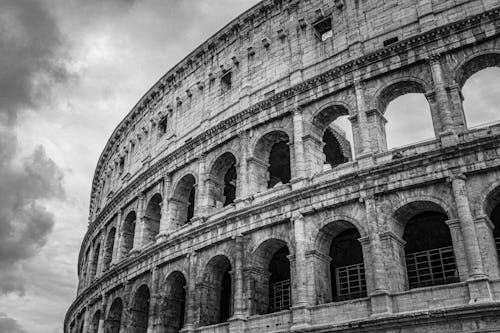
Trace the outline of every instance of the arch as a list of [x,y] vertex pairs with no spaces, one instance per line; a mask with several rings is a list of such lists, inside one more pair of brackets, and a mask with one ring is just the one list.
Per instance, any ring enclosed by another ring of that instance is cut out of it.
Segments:
[[273,130],[260,137],[255,146],[253,153],[254,158],[251,162],[251,176],[257,187],[257,192],[260,192],[268,188],[272,188],[278,184],[284,184],[289,182],[291,178],[290,153],[290,149],[289,145],[290,139],[289,135],[285,131],[279,130]]
[[90,272],[90,281],[92,281],[96,276],[98,272],[100,257],[100,243],[96,243],[98,244],[94,245],[92,261]]
[[150,199],[146,208],[145,214],[146,222],[144,226],[145,230],[144,231],[144,236],[143,243],[155,242],[155,237],[158,235],[160,228],[161,210],[163,199],[160,193],[156,193]]
[[375,101],[377,110],[383,114],[384,114],[390,102],[401,96],[412,93],[425,94],[432,90],[425,81],[418,78],[412,77],[407,77],[405,78],[399,78],[390,82],[379,89],[375,94]]
[[162,298],[160,306],[160,325],[161,327],[159,331],[167,333],[178,333],[184,327],[186,296],[186,290],[187,282],[185,277],[180,271],[174,271],[168,275],[161,289],[161,296]]
[[348,108],[345,104],[341,103],[328,103],[327,105],[323,105],[317,110],[313,116],[313,125],[318,129],[320,133],[324,131],[328,126],[338,118],[342,116],[349,116],[349,112]]
[[449,218],[444,208],[432,201],[413,201],[397,209],[394,215],[395,218],[404,228],[402,239],[406,242],[405,249],[405,258],[407,278],[407,284],[410,289],[458,282],[459,278],[451,234],[446,222]]
[[455,68],[455,81],[461,89],[462,89],[468,79],[473,75],[478,72],[487,68],[496,67],[500,67],[500,50],[490,50],[482,52],[473,54],[472,56],[468,57],[457,66]]
[[175,187],[171,200],[171,213],[176,225],[178,226],[182,226],[190,222],[193,217],[195,212],[196,192],[196,178],[191,174],[189,173],[180,178]]
[[492,223],[494,228],[492,237],[493,236],[498,255],[500,256],[500,185],[498,185],[491,190],[490,190],[484,201],[484,206],[483,210]]
[[134,241],[136,225],[136,215],[135,211],[129,212],[124,221],[122,229],[122,256],[127,256],[132,249],[134,245]]
[[290,263],[288,257],[289,253],[289,249],[286,242],[276,238],[272,238],[261,243],[252,254],[251,264],[252,263],[251,277],[254,285],[251,314],[263,314],[270,313],[287,309],[291,306],[291,284]]
[[105,320],[105,333],[120,333],[121,328],[122,324],[123,308],[123,303],[121,298],[115,298],[112,303],[108,311],[107,316]]
[[103,271],[109,269],[111,263],[113,258],[114,253],[114,245],[116,234],[116,228],[112,227],[108,232],[106,239],[105,246],[103,261]]
[[237,174],[236,166],[237,162],[236,157],[230,152],[225,152],[216,159],[209,170],[210,170],[208,180],[208,189],[209,205],[212,207],[218,208],[226,206],[234,202],[236,196]]
[[209,260],[205,268],[202,282],[200,285],[201,302],[200,307],[200,325],[211,325],[227,321],[232,314],[232,291],[231,264],[229,259],[224,255],[217,255]]
[[99,310],[97,310],[92,317],[92,318],[88,331],[90,333],[98,333],[99,327],[99,323],[101,316],[101,311]]
[[328,223],[321,228],[316,236],[315,245],[315,249],[321,254],[314,257],[316,272],[315,270],[316,300],[318,304],[366,297],[367,293],[363,251],[361,245],[358,240],[361,236],[359,229],[353,224],[344,220],[337,220]]
[[129,332],[136,333],[147,333],[149,317],[149,312],[150,294],[149,287],[143,283],[136,291],[133,296],[130,309],[130,317]]

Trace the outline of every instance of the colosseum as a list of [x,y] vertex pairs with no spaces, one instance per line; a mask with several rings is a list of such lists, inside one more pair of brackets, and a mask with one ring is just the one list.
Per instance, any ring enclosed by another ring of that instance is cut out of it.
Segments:
[[[92,184],[89,223],[78,258],[79,283],[77,296],[67,313],[63,329],[67,333],[134,333],[401,332],[500,332],[500,123],[468,128],[464,109],[462,90],[467,80],[481,70],[500,66],[500,0],[264,0],[232,21],[163,76],[139,101],[113,132],[99,159]],[[388,150],[385,111],[394,99],[409,93],[422,95],[429,105],[432,139]],[[335,122],[344,116],[352,131],[352,140]]]

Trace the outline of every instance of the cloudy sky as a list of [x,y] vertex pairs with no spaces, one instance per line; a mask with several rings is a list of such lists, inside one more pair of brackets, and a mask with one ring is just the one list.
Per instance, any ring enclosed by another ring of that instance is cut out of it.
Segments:
[[[75,296],[77,283],[76,264],[79,247],[87,225],[90,186],[97,159],[113,129],[151,85],[195,47],[237,15],[255,4],[258,0],[0,0],[0,333],[42,333],[61,332],[65,312]],[[432,137],[432,131],[426,125],[426,103],[421,96],[407,96],[391,104],[387,114],[390,121],[402,124],[391,128],[390,146],[397,146]],[[469,119],[472,126],[499,118],[494,106],[500,104],[498,79],[500,72],[493,70],[476,75],[465,88],[466,106],[476,109]]]

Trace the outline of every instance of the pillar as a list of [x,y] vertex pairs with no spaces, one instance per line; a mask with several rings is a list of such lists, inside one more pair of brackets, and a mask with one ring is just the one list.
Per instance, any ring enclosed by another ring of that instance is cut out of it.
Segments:
[[199,159],[198,170],[198,182],[196,190],[197,191],[196,195],[195,204],[195,214],[194,212],[195,217],[199,217],[203,216],[207,213],[208,207],[208,196],[206,182],[207,178],[206,173],[206,156],[202,155]]
[[294,140],[293,147],[294,145],[295,178],[306,178],[306,169],[304,153],[304,148],[303,135],[304,137],[302,110],[299,108],[295,108],[293,111],[293,126]]
[[100,316],[98,324],[98,333],[104,333],[105,320],[106,308],[106,297],[104,293],[101,298],[101,303]]
[[452,244],[454,252],[456,265],[457,267],[459,277],[461,281],[465,281],[469,275],[467,261],[464,246],[464,242],[460,223],[460,219],[451,219],[444,222],[449,226],[449,228],[452,240]]
[[291,292],[297,296],[292,298],[293,304],[292,310],[293,322],[292,330],[301,328],[309,325],[310,319],[310,315],[307,308],[308,304],[308,293],[307,295],[308,286],[307,282],[308,276],[308,264],[306,261],[306,244],[307,242],[306,237],[304,216],[300,213],[296,213],[293,217],[293,225],[295,248],[295,261],[293,269],[295,277],[295,289]]
[[436,102],[440,116],[443,132],[440,134],[443,144],[448,145],[455,144],[459,141],[455,131],[451,109],[446,88],[446,83],[444,79],[440,58],[441,58],[439,54],[431,54],[429,57],[429,62],[434,85],[434,88],[436,96]]
[[123,213],[121,209],[119,209],[117,214],[117,218],[115,238],[114,244],[113,255],[114,253],[111,263],[111,265],[117,264],[121,259],[122,257],[122,246],[123,220],[122,222],[123,217]]
[[160,314],[158,310],[158,306],[160,301],[160,297],[158,287],[159,271],[158,267],[154,267],[151,271],[151,285],[149,305],[149,311],[148,322],[147,333],[155,333],[157,328],[156,321],[159,318]]
[[83,332],[88,332],[90,320],[90,312],[88,308],[88,306],[85,310],[85,312],[83,318]]
[[185,321],[184,328],[181,330],[184,332],[193,332],[195,328],[196,322],[196,282],[197,278],[196,276],[197,254],[193,252],[188,255],[188,273],[187,286],[185,310]]
[[235,237],[235,255],[233,280],[234,286],[234,306],[233,317],[243,317],[245,309],[244,299],[243,284],[243,272],[244,250],[244,239],[242,235]]
[[468,264],[469,278],[479,278],[485,276],[482,264],[474,222],[469,204],[466,187],[465,176],[461,174],[457,175],[453,175],[451,179],[452,189],[464,240],[464,246],[467,262]]
[[250,145],[249,144],[249,138],[247,132],[243,132],[239,135],[240,149],[241,155],[239,163],[238,174],[237,179],[236,198],[241,199],[246,198],[250,193],[248,175],[248,158],[249,154],[248,150]]
[[100,247],[98,256],[98,260],[96,268],[96,277],[100,277],[101,276],[103,272],[104,256],[105,249],[106,243],[106,235],[107,234],[103,233],[100,238],[101,238],[99,241]]
[[475,220],[475,224],[478,238],[483,265],[486,274],[492,279],[497,279],[500,277],[498,256],[497,251],[495,239],[493,233],[495,227],[491,220],[486,216],[481,216]]
[[356,98],[357,108],[357,120],[359,128],[359,147],[355,147],[356,154],[362,155],[370,153],[370,137],[367,118],[366,113],[367,110],[364,93],[364,87],[363,83],[358,80],[354,82],[354,86]]
[[144,223],[145,225],[145,204],[146,198],[144,193],[140,193],[138,200],[138,205],[136,217],[136,223],[134,235],[133,247],[131,252],[141,251],[140,250],[143,244],[143,240],[145,228]]
[[170,214],[170,210],[171,208],[169,196],[172,186],[172,176],[169,174],[165,176],[164,181],[162,197],[163,202],[162,203],[161,209],[160,228],[159,233],[157,237],[157,242],[163,241],[168,237],[169,233],[173,231],[173,227],[171,223],[172,220]]

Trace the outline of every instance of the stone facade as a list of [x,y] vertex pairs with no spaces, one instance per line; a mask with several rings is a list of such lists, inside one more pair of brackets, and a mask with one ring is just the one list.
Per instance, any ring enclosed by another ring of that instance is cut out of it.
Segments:
[[[79,291],[65,318],[65,333],[192,332],[206,333],[299,331],[304,332],[500,332],[500,269],[495,239],[500,239],[500,124],[468,129],[464,114],[461,90],[467,79],[479,70],[500,65],[500,0],[351,0],[265,0],[240,16],[190,54],[152,87],[114,131],[99,160],[93,182],[88,230],[83,241],[78,262]],[[408,93],[423,93],[429,103],[435,139],[397,149],[387,150],[384,113],[391,100]],[[344,134],[331,122],[347,115],[353,129],[353,152]]]

